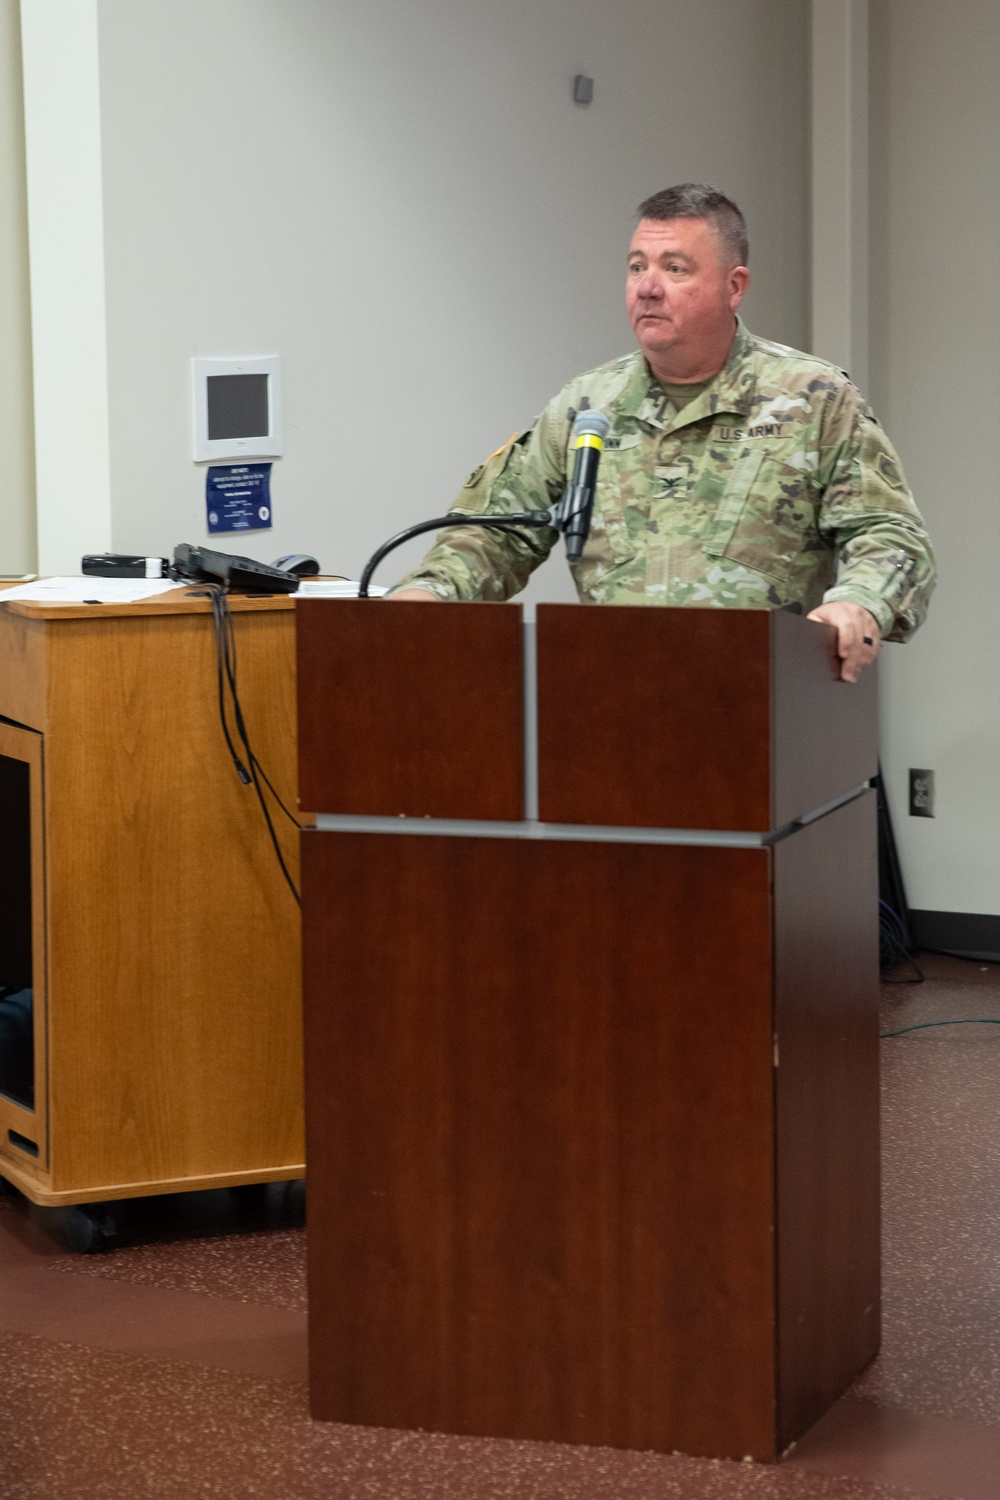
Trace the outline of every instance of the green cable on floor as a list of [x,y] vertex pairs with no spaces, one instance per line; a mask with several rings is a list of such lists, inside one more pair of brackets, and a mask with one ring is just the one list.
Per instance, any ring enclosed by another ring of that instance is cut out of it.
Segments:
[[960,1019],[921,1023],[885,1033],[880,1033],[880,1040],[903,1035],[907,1033],[920,1030],[946,1026],[983,1024],[988,1025],[1000,1025],[1000,1019],[986,1018],[964,1018]]

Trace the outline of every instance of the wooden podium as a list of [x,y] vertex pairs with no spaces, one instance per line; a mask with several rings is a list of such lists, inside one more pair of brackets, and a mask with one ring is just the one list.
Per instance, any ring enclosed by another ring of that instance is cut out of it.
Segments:
[[532,625],[513,606],[308,601],[298,604],[300,795],[318,826],[302,836],[312,1413],[321,1420],[772,1460],[813,1423],[877,1351],[879,1335],[879,1179],[875,803],[875,674],[850,687],[837,680],[833,630],[788,613],[541,606]]
[[[0,1173],[39,1205],[65,1205],[303,1176],[299,910],[282,879],[254,794],[238,781],[220,727],[211,610],[203,594],[179,592],[128,605],[0,604],[0,985],[33,989],[33,1047],[17,1086],[0,1095]],[[255,751],[289,808],[295,806],[294,604],[288,599],[233,599],[241,697]],[[278,827],[294,869],[297,864],[297,837],[290,825]]]

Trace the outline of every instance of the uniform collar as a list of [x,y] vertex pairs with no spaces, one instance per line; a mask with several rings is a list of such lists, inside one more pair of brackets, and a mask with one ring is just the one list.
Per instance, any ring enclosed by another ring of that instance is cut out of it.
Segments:
[[742,320],[737,316],[736,336],[726,365],[698,397],[672,418],[665,414],[670,400],[643,357],[638,360],[619,407],[620,414],[665,431],[671,431],[716,414],[737,414],[746,418],[751,412],[756,384],[753,340]]

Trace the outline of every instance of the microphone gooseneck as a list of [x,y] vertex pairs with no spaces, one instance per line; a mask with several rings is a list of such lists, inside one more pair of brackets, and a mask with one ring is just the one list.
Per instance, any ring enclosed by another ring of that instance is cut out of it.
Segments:
[[454,514],[429,520],[404,529],[388,540],[371,556],[362,573],[358,593],[359,598],[369,597],[369,587],[374,571],[388,553],[412,538],[427,531],[465,526],[475,526],[511,529],[523,527],[556,529],[564,535],[567,560],[572,563],[579,559],[588,538],[601,450],[610,425],[607,417],[598,410],[580,410],[573,424],[569,445],[574,457],[571,478],[563,497],[557,504],[546,509],[521,513],[484,513],[466,516]]
[[515,514],[505,513],[474,515],[451,515],[440,517],[406,528],[392,537],[371,556],[362,573],[358,593],[359,598],[369,598],[369,586],[375,569],[388,553],[412,538],[431,530],[451,529],[462,526],[475,526],[512,529],[524,527],[558,527],[554,508]]

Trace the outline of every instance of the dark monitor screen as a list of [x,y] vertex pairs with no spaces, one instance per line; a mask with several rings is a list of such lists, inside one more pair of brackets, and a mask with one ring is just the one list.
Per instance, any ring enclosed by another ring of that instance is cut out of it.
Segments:
[[0,754],[0,956],[0,1093],[26,1108],[34,1109],[34,1072],[32,947],[33,943],[31,845],[31,776],[29,763]]
[[213,375],[207,378],[207,390],[208,440],[213,441],[227,439],[267,437],[269,432],[268,373],[263,373]]

